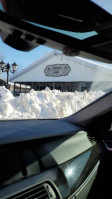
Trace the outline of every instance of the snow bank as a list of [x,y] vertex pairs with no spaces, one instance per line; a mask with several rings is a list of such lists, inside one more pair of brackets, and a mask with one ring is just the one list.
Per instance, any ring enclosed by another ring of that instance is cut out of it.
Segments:
[[42,91],[37,91],[31,90],[30,93],[24,94],[20,94],[20,96],[18,97],[14,97],[11,92],[4,87],[0,87],[0,119],[25,119],[30,118],[28,119],[37,118],[60,118],[65,117],[74,113],[81,109],[85,106],[90,103],[104,94],[106,94],[102,91],[96,91],[86,92],[88,91],[81,92],[77,92],[77,91],[73,93],[71,92],[62,92],[58,90],[51,90],[48,88]]

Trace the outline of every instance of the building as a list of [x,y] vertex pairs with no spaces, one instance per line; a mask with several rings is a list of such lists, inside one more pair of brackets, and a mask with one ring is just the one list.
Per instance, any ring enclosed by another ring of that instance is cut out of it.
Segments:
[[1,79],[0,80],[0,86],[6,86],[6,84],[5,80]]
[[[81,59],[66,56],[59,52],[55,51],[54,51],[50,53],[49,53],[45,56],[39,60],[27,67],[23,70],[11,77],[9,81],[14,82],[15,86],[18,82],[20,85],[20,92],[22,92],[21,85],[26,85],[26,89],[28,85],[29,86],[34,89],[37,90],[41,90],[46,88],[44,87],[48,87],[51,89],[58,89],[62,91],[69,91],[73,92],[76,90],[80,91],[89,90],[93,81],[103,81],[111,81],[111,77],[110,70],[112,74],[112,70],[108,69],[108,70],[104,68],[104,72],[101,67],[88,61],[85,61]],[[99,79],[98,75],[99,73],[100,77],[104,77],[105,75],[105,79],[100,78],[100,80]]]

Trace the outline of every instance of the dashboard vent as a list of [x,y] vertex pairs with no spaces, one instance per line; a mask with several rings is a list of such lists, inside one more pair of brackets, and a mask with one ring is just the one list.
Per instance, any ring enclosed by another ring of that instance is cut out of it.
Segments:
[[55,192],[51,186],[47,183],[43,183],[38,185],[37,185],[30,188],[15,195],[8,198],[9,199],[57,199],[56,193]]

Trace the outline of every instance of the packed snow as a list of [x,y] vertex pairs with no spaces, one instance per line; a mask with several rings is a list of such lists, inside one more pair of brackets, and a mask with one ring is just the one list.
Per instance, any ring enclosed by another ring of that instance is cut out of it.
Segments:
[[103,91],[94,91],[86,92],[88,91],[80,92],[62,92],[58,90],[51,90],[48,88],[44,89],[46,90],[39,91],[35,91],[32,89],[29,93],[23,94],[25,93],[21,93],[19,97],[14,97],[12,93],[4,87],[2,85],[0,88],[0,119],[31,119],[38,118],[36,119],[49,118],[62,118],[72,114],[76,112],[93,101],[105,94]]

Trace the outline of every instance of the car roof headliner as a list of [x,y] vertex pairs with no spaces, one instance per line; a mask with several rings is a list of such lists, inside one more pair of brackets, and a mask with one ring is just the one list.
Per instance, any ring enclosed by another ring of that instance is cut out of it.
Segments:
[[[112,16],[96,5],[89,0],[75,0],[77,1],[70,0],[69,3],[62,0],[54,1],[48,0],[47,2],[32,0],[34,1],[28,0],[21,1],[17,0],[10,0],[6,2],[5,9],[7,13],[0,12],[0,17],[1,37],[4,42],[14,48],[19,50],[28,51],[39,45],[45,45],[62,51],[66,55],[72,56],[77,55],[89,58],[95,56],[93,59],[101,61],[100,60],[105,57],[107,63],[112,61]],[[51,27],[74,32],[77,33],[85,33],[89,31],[96,31],[97,34],[94,34],[80,41],[79,39],[66,35],[61,31],[52,30]],[[30,23],[35,22],[36,26]],[[39,27],[38,24],[40,24],[44,27]]]

